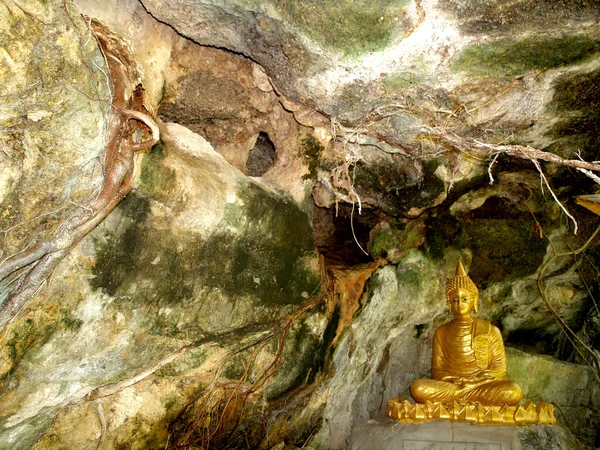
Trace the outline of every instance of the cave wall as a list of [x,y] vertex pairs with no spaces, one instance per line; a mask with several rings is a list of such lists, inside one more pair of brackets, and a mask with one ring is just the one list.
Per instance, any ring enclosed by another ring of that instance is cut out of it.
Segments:
[[[578,222],[578,234],[529,161],[503,155],[491,162],[454,149],[427,132],[425,126],[438,126],[475,141],[530,145],[569,158],[597,159],[598,23],[595,2],[525,3],[457,1],[347,2],[321,7],[315,2],[123,1],[28,2],[6,0],[0,4],[6,39],[0,43],[4,60],[2,120],[2,258],[53,233],[67,214],[98,189],[106,134],[104,123],[109,95],[103,58],[80,11],[103,22],[129,44],[143,78],[147,109],[160,122],[161,142],[137,158],[134,188],[117,209],[70,254],[0,337],[0,448],[162,448],[210,439],[213,446],[268,448],[283,442],[312,448],[345,448],[355,427],[378,414],[390,398],[406,392],[411,380],[429,373],[432,331],[446,320],[444,286],[460,258],[480,289],[481,316],[499,325],[509,350],[509,373],[534,401],[552,401],[560,407],[559,422],[591,446],[598,438],[600,391],[592,373],[562,333],[547,304],[596,351],[599,345],[596,241],[579,257],[550,258],[581,246],[598,225],[597,216],[574,203],[573,196],[594,192],[594,182],[579,171],[552,164],[540,165],[554,193]],[[540,296],[536,280],[545,262],[548,304]],[[12,286],[4,279],[0,299]]]

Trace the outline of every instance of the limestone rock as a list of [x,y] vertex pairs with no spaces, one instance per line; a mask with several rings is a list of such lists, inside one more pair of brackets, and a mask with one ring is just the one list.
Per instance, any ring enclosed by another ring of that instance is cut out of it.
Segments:
[[0,6],[0,127],[0,227],[3,231],[0,260],[22,250],[26,241],[31,244],[32,236],[41,241],[54,233],[61,221],[93,195],[102,183],[99,160],[105,145],[105,126],[111,94],[103,71],[106,67],[102,55],[90,33],[87,23],[73,10],[66,11],[58,2],[22,2],[1,1]]
[[583,365],[571,364],[555,360],[548,356],[534,355],[508,348],[507,353],[508,369],[507,378],[517,381],[523,389],[524,398],[535,402],[542,401],[553,403],[557,408],[555,413],[558,423],[572,430],[578,430],[579,434],[592,443],[596,438],[599,425],[598,416],[593,412],[600,410],[600,389],[594,377],[593,368]]
[[[325,6],[313,0],[286,3],[237,1],[233,2],[213,1],[208,3],[144,0],[143,5],[158,19],[173,26],[178,32],[204,45],[226,48],[245,55],[263,66],[279,90],[298,101],[306,99],[328,114],[344,122],[357,124],[374,108],[410,97],[440,104],[452,111],[461,104],[453,102],[448,94],[453,91],[476,113],[475,120],[480,123],[501,123],[506,128],[525,129],[539,111],[540,104],[545,102],[542,86],[554,79],[553,69],[584,62],[595,50],[595,11],[593,5],[583,4],[555,8],[544,2],[531,9],[523,2],[509,6],[502,2],[486,7],[473,0],[450,3],[435,1],[405,1],[392,5],[382,2],[357,2],[345,1]],[[543,26],[544,34],[521,35],[523,23],[535,30]],[[541,70],[550,71],[542,79],[524,76],[518,83],[511,80]],[[433,96],[422,96],[423,89],[436,92]],[[435,91],[442,84],[443,91]]]
[[[296,121],[293,113],[286,110],[280,102],[281,98],[273,91],[265,91],[261,78],[256,79],[255,74],[260,72],[257,65],[230,53],[188,42],[181,43],[172,50],[165,72],[165,92],[158,109],[159,116],[165,121],[178,123],[204,136],[229,163],[246,174],[262,177],[262,181],[287,190],[301,203],[305,200],[306,194],[302,176],[306,170],[299,152],[302,140],[313,131],[309,128],[301,125]],[[271,163],[258,174],[252,170],[256,143],[266,142],[272,146]]]
[[[222,370],[227,379],[238,379],[246,373],[238,361],[229,361],[226,348],[250,345],[270,330],[288,315],[294,313],[314,294],[319,282],[316,256],[308,217],[291,198],[263,188],[228,164],[204,139],[181,126],[169,123],[161,127],[163,144],[143,157],[139,185],[105,222],[81,243],[70,260],[61,263],[50,284],[13,323],[3,347],[13,347],[6,361],[11,369],[3,375],[1,387],[0,448],[13,448],[18,441],[26,449],[51,425],[53,416],[63,405],[75,405],[65,417],[83,415],[94,421],[92,408],[81,404],[85,395],[100,385],[127,379],[169,358],[191,342],[193,348],[155,373],[166,380],[164,390],[155,393],[174,408],[152,411],[152,401],[131,391],[107,399],[117,417],[137,417],[156,436],[163,433],[155,422],[178,414],[185,405],[185,395],[170,402],[168,392],[178,383],[171,378],[195,373],[200,378],[190,381],[191,385],[204,386]],[[326,324],[314,313],[289,323],[276,377],[268,377],[267,392],[276,397],[304,378],[314,363],[312,358]],[[269,348],[257,353],[243,353],[251,377],[257,378],[279,358]],[[44,442],[68,439],[68,420],[57,422]],[[126,430],[113,423],[108,440],[128,439]],[[139,410],[118,399],[130,394],[141,404]],[[91,429],[79,443],[97,439],[97,430]]]
[[[554,254],[548,236],[560,251],[579,247],[593,231],[595,219],[572,204],[569,198],[593,187],[581,174],[549,164],[542,167],[558,199],[577,216],[582,232],[574,237],[531,162],[499,157],[491,163],[449,150],[423,127],[434,124],[466,138],[493,144],[521,143],[573,158],[597,159],[599,62],[597,9],[593,2],[460,1],[421,0],[375,1],[135,0],[75,1],[85,15],[100,19],[130,43],[144,81],[149,110],[163,118],[163,142],[138,160],[137,186],[114,213],[60,265],[46,287],[21,312],[0,343],[0,448],[91,448],[102,438],[104,447],[163,448],[171,431],[192,429],[192,439],[211,426],[233,384],[247,394],[267,370],[278,369],[248,405],[265,415],[251,415],[241,426],[262,430],[251,443],[265,448],[310,442],[318,448],[345,448],[354,428],[374,417],[390,398],[406,392],[411,381],[429,372],[432,333],[444,320],[444,283],[460,257],[481,289],[481,315],[501,326],[507,344],[534,352],[558,354],[560,333],[536,287],[540,266]],[[0,225],[3,257],[53,233],[62,219],[93,193],[102,181],[98,163],[104,143],[104,119],[110,97],[103,60],[82,18],[60,2],[0,1]],[[511,350],[511,373],[534,399],[555,401],[565,412],[568,425],[591,442],[597,434],[598,395],[587,369]],[[568,322],[579,324],[590,302],[588,280],[597,280],[597,245],[591,245],[583,260],[557,258],[544,276],[549,304]],[[316,248],[346,283],[324,307],[315,298],[320,280]],[[85,395],[159,366],[141,382],[101,398],[108,421],[106,436],[101,436],[98,404],[87,401]],[[525,431],[520,436],[524,449],[571,439],[555,427]],[[578,331],[597,347],[592,315]],[[386,258],[391,264],[372,272],[375,258]],[[555,372],[574,382],[566,386],[548,375]]]

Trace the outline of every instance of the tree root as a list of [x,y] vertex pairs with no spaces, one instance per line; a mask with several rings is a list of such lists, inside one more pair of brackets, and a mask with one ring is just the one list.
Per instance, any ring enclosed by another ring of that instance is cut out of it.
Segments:
[[574,234],[577,234],[578,228],[578,224],[573,216],[560,201],[552,189],[543,171],[539,161],[549,162],[576,169],[600,184],[600,178],[592,172],[600,172],[600,163],[566,159],[552,153],[543,151],[532,147],[519,145],[496,145],[480,142],[474,139],[466,139],[448,131],[445,127],[424,127],[422,128],[425,133],[435,136],[445,143],[463,152],[477,156],[491,161],[488,169],[488,173],[490,177],[490,183],[494,182],[491,173],[491,166],[495,163],[496,159],[499,154],[505,154],[514,157],[531,161],[539,173],[542,182],[549,191],[555,201],[567,216],[574,223]]
[[[182,448],[199,447],[209,449],[214,449],[226,447],[232,448],[258,448],[258,444],[264,440],[264,432],[267,427],[267,416],[269,409],[261,397],[270,379],[276,374],[283,364],[284,346],[290,330],[296,321],[302,316],[325,300],[327,293],[327,286],[323,285],[320,294],[313,299],[309,299],[295,312],[271,326],[268,332],[248,344],[236,347],[222,360],[212,382],[169,428],[175,440],[171,448]],[[234,355],[239,354],[249,349],[253,349],[246,362],[240,361],[244,371],[238,380],[218,382],[221,371]],[[262,350],[273,341],[278,345],[272,362],[266,367],[251,375]]]
[[[104,179],[101,191],[96,198],[89,201],[87,205],[75,212],[62,223],[54,237],[47,241],[36,244],[17,254],[9,257],[0,263],[0,282],[4,282],[12,274],[19,272],[17,278],[11,282],[7,299],[0,307],[0,332],[12,321],[27,302],[38,290],[65,256],[91,231],[108,216],[108,215],[132,189],[135,153],[153,147],[160,137],[157,124],[143,106],[143,88],[138,83],[137,74],[131,69],[132,59],[129,51],[121,41],[107,29],[97,22],[92,22],[93,32],[105,57],[112,86],[113,97],[108,132],[108,142],[105,149],[103,165]],[[147,138],[141,142],[134,142],[133,135],[137,130],[141,130]]]
[[422,127],[424,132],[435,136],[453,147],[466,152],[474,152],[479,156],[483,156],[489,158],[499,153],[503,153],[513,157],[535,161],[540,160],[578,169],[582,169],[590,171],[600,171],[600,164],[595,162],[588,162],[581,160],[569,160],[561,157],[553,153],[543,151],[532,147],[519,145],[496,145],[480,142],[474,139],[465,139],[441,127]]
[[95,402],[98,418],[101,428],[101,433],[99,439],[95,448],[95,450],[99,450],[102,446],[105,440],[107,431],[107,424],[103,408],[102,401],[97,399]]
[[[257,334],[257,339],[246,345],[241,345],[236,350],[236,354],[243,351],[269,341],[279,332],[279,349],[275,361],[264,371],[263,375],[255,384],[255,390],[264,385],[265,381],[275,373],[282,361],[283,343],[293,323],[300,317],[320,304],[325,299],[322,292],[318,297],[307,299],[296,312],[283,319],[275,321],[251,324],[243,327],[217,333],[208,333],[192,342],[179,348],[156,363],[135,375],[119,382],[100,386],[85,395],[87,400],[94,400],[118,393],[124,389],[137,383],[151,375],[161,368],[172,362],[192,349],[205,345],[209,345],[217,343],[239,342],[239,336],[245,334]],[[71,403],[79,399],[68,399],[66,403]]]

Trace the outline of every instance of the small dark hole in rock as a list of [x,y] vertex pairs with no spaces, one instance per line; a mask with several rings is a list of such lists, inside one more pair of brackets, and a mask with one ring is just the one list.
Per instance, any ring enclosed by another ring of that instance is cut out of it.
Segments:
[[274,145],[266,133],[260,132],[255,145],[249,152],[246,167],[247,174],[251,176],[263,176],[273,164],[275,159],[275,147]]
[[426,330],[428,328],[428,324],[417,324],[415,327],[415,338],[419,338]]

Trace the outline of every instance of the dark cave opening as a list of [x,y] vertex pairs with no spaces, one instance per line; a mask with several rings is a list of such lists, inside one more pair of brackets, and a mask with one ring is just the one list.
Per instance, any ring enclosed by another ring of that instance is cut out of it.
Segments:
[[274,145],[266,132],[260,132],[253,148],[249,152],[246,164],[246,171],[249,176],[259,177],[264,175],[274,164],[276,150]]

